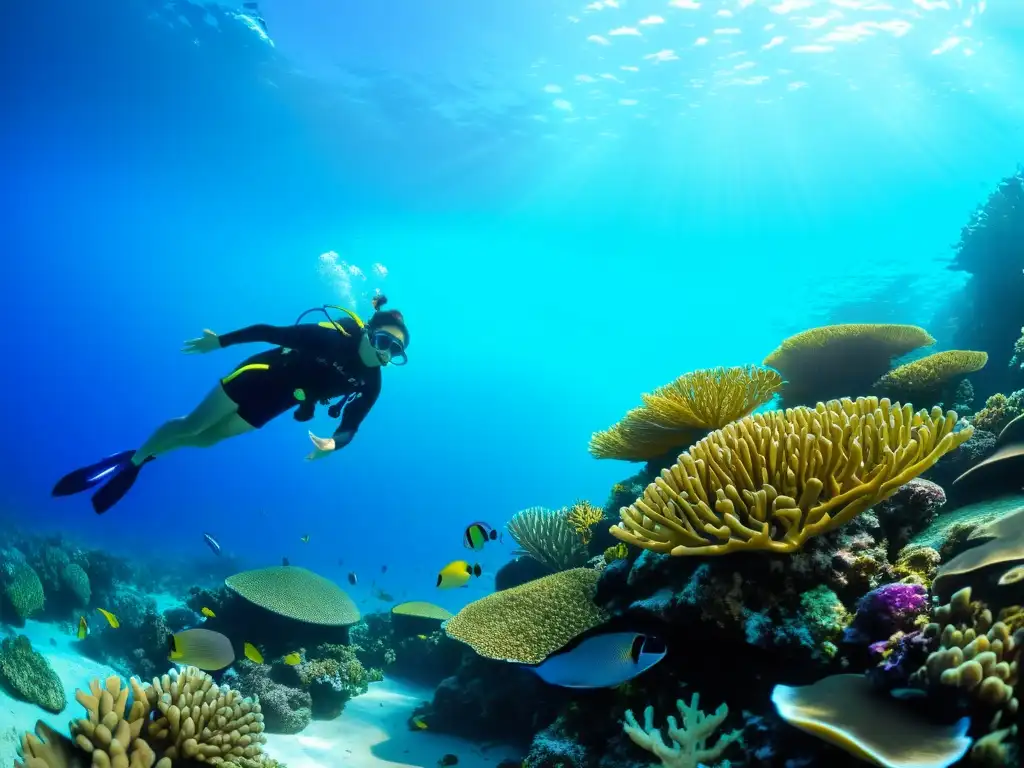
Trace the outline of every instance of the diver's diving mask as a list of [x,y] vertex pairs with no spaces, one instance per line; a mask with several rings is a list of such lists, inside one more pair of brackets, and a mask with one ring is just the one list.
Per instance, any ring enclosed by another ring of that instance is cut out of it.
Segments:
[[383,329],[368,329],[368,334],[369,340],[374,349],[380,352],[387,352],[390,356],[390,363],[397,366],[404,366],[408,361],[403,342],[393,334]]

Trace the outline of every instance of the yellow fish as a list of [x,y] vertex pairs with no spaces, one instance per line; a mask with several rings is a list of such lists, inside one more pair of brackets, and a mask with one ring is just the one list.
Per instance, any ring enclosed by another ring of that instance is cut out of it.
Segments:
[[168,659],[182,665],[191,665],[207,671],[215,671],[225,668],[234,662],[235,656],[231,641],[222,634],[202,628],[194,628],[171,635],[168,642]]
[[97,611],[101,613],[107,621],[111,628],[119,628],[120,624],[119,621],[115,615],[101,608],[97,608]]
[[422,730],[426,730],[428,726],[425,721],[422,717],[417,715],[418,716],[413,716],[410,720],[411,724],[417,729]]
[[80,618],[76,635],[78,640],[83,640],[87,637],[89,633],[89,629],[88,624],[84,615],[79,617]]
[[307,535],[302,536],[300,540],[304,543],[308,543],[310,538],[309,534],[305,534]]
[[208,618],[215,618],[216,615],[214,611],[207,607],[203,607],[201,610],[202,615]]
[[292,652],[284,656],[283,660],[286,665],[293,666],[298,665],[302,660],[300,653],[296,652]]
[[421,640],[425,640],[428,639],[428,636],[423,634],[419,634],[418,636],[417,634],[417,638]]
[[454,561],[443,568],[438,574],[437,578],[436,587],[443,589],[456,588],[466,586],[470,579],[474,576],[479,577],[483,573],[479,564],[471,565],[465,561]]
[[263,656],[257,648],[249,642],[244,642],[244,655],[251,661],[257,664],[262,664],[264,661]]

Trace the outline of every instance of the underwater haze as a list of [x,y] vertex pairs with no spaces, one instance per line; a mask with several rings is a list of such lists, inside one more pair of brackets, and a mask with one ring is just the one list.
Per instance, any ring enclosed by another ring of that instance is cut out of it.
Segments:
[[[612,487],[639,467],[588,453],[591,434],[613,425],[647,393],[692,370],[759,363],[789,335],[835,322],[920,324],[938,340],[933,351],[953,348],[968,274],[954,263],[956,245],[973,212],[1024,157],[1024,6],[984,0],[448,0],[436,3],[260,0],[258,13],[230,0],[10,0],[0,23],[0,242],[5,274],[0,319],[5,330],[0,518],[11,528],[175,569],[212,561],[208,533],[237,570],[291,563],[343,585],[364,613],[407,600],[429,600],[453,612],[494,590],[497,570],[518,555],[508,532],[476,552],[463,545],[466,527],[479,520],[501,532],[514,513],[532,507],[561,508],[583,498],[603,507]],[[58,478],[112,453],[138,448],[163,421],[186,414],[260,343],[186,356],[182,344],[209,329],[222,334],[256,324],[291,326],[304,310],[337,304],[368,320],[380,292],[408,323],[408,365],[383,367],[381,396],[347,447],[315,462],[307,431],[328,438],[338,426],[322,407],[308,424],[284,414],[263,428],[208,448],[182,448],[146,466],[132,492],[106,514],[95,515],[87,495],[53,498]],[[460,558],[482,570],[462,589],[436,589],[441,568]],[[1005,368],[1013,349],[988,364]]]

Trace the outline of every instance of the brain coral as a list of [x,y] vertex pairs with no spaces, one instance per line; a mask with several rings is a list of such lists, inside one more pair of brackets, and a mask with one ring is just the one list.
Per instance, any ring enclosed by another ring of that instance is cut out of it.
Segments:
[[280,616],[312,624],[331,626],[343,626],[357,623],[360,618],[359,610],[349,596],[335,583],[308,570],[295,566],[277,566],[243,572],[225,579],[226,586],[241,597],[256,605]]
[[34,569],[25,563],[14,563],[5,589],[8,600],[21,620],[25,620],[42,609],[45,603],[43,585]]
[[620,510],[621,522],[610,530],[619,539],[653,551],[680,555],[715,555],[746,549],[794,552],[809,538],[834,529],[892,494],[971,436],[972,428],[954,432],[958,419],[953,411],[943,415],[940,409],[914,413],[910,405],[891,404],[887,399],[859,398],[753,415],[715,431],[680,456],[678,462],[647,486],[641,499]]
[[563,571],[508,589],[493,593],[466,606],[443,625],[448,636],[470,645],[479,655],[489,658],[526,664],[537,664],[581,634],[607,621],[608,615],[593,602],[600,573],[592,569],[576,568]]
[[44,656],[33,649],[30,640],[22,634],[16,637],[4,639],[0,645],[0,682],[17,693],[20,698],[37,705],[51,712],[59,713],[66,707],[66,701],[63,685],[56,673]]

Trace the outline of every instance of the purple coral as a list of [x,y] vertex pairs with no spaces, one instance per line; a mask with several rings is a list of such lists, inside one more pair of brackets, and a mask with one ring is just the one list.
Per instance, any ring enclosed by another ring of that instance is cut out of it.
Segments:
[[892,583],[878,587],[865,595],[858,601],[855,617],[844,639],[849,642],[870,644],[886,640],[897,632],[908,632],[914,629],[916,619],[929,610],[929,601],[927,589],[920,584]]

